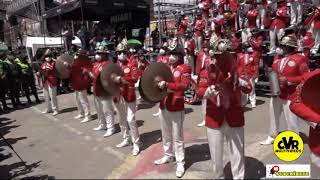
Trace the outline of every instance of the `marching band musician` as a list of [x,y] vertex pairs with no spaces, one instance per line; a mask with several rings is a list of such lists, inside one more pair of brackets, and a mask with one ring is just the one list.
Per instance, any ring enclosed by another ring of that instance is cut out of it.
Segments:
[[74,57],[74,62],[71,67],[71,72],[70,83],[71,87],[75,90],[75,97],[77,106],[79,113],[80,114],[75,117],[75,119],[85,118],[80,122],[83,123],[87,122],[92,119],[91,116],[89,102],[87,95],[87,90],[91,85],[91,80],[89,76],[84,72],[88,71],[86,70],[91,71],[92,67],[90,60],[87,56],[87,51],[83,49],[79,49]]
[[224,166],[223,159],[224,151],[224,138],[230,147],[229,149],[229,153],[231,157],[231,169],[234,179],[244,179],[245,164],[244,151],[244,113],[241,106],[240,100],[241,92],[248,93],[251,91],[251,87],[248,81],[241,77],[239,79],[236,69],[235,62],[229,57],[221,59],[217,59],[217,66],[210,66],[207,79],[209,79],[209,87],[200,88],[197,93],[204,98],[207,98],[206,117],[205,124],[207,128],[207,134],[213,169],[214,179],[219,179],[224,178],[224,172],[223,170]]
[[196,50],[195,54],[197,55],[200,50],[202,44],[203,38],[203,34],[205,29],[206,23],[205,19],[204,19],[200,13],[198,14],[197,15],[197,16],[195,24],[195,28],[194,28],[195,30],[194,35],[196,42]]
[[[310,79],[316,77],[314,76],[319,76],[320,72],[320,70],[316,70],[304,74],[302,78],[303,78],[302,82],[297,86],[296,91],[294,95],[295,96],[293,100],[290,105],[290,110],[304,120],[310,125],[309,132],[309,147],[311,151],[310,158],[312,163],[316,166],[314,172],[318,172],[320,167],[320,116],[319,111],[309,107],[313,105],[311,104],[305,103],[307,102],[302,101],[302,89],[305,82]],[[311,84],[311,86],[306,87],[309,89],[304,89],[304,91],[313,91],[319,87],[319,83],[315,82]],[[316,97],[312,97],[315,101],[319,101],[318,97],[320,96]],[[312,167],[311,172],[313,169]],[[307,95],[306,93],[305,96]]]
[[270,50],[268,54],[274,54],[276,50],[276,46],[277,38],[279,41],[284,34],[284,28],[286,27],[287,15],[287,9],[285,0],[280,0],[277,5],[278,9],[276,11],[275,18],[273,19],[269,28],[270,30],[269,34],[270,38]]
[[[59,113],[57,97],[57,88],[58,82],[55,70],[55,63],[52,58],[52,54],[49,49],[44,56],[45,60],[41,66],[41,69],[43,73],[43,88],[46,105],[46,110],[41,113],[47,114],[45,113],[54,113],[51,115],[55,116]],[[40,75],[39,71],[38,74]]]
[[174,145],[175,155],[177,163],[176,176],[181,179],[185,171],[184,165],[185,163],[184,140],[183,133],[184,109],[184,91],[189,87],[191,80],[191,68],[189,65],[183,64],[183,59],[182,57],[183,53],[183,49],[178,46],[176,41],[173,41],[169,46],[170,53],[169,60],[170,65],[174,78],[172,82],[159,81],[158,86],[161,89],[166,89],[170,92],[160,103],[160,119],[164,152],[164,156],[153,162],[157,165],[164,164],[173,161],[173,147]]
[[[209,54],[210,58],[206,58],[204,64],[204,66],[202,67],[197,80],[197,86],[196,93],[199,94],[198,91],[202,89],[207,89],[209,86],[209,82],[207,78],[209,73],[208,68],[210,68],[210,66],[215,66],[216,64],[216,60],[214,56],[214,52],[211,48],[211,50],[209,50]],[[196,126],[201,127],[205,125],[206,113],[206,109],[207,99],[202,97],[198,97],[201,98],[202,119],[202,120],[203,121]]]
[[303,74],[309,71],[307,63],[307,58],[300,53],[296,52],[295,49],[297,46],[297,41],[295,37],[291,35],[286,35],[281,39],[280,44],[282,48],[282,56],[276,56],[273,62],[272,70],[278,74],[279,80],[280,90],[281,92],[279,97],[271,97],[270,104],[270,130],[268,138],[264,141],[259,143],[263,145],[272,144],[279,131],[279,122],[281,113],[283,112],[286,120],[287,125],[289,130],[293,131],[299,134],[298,122],[298,118],[290,111],[289,106],[293,99],[295,90],[298,84],[301,82]]
[[257,20],[257,27],[261,29],[265,29],[264,22],[266,16],[267,0],[257,0],[258,17]]
[[192,37],[192,34],[189,32],[187,32],[186,35],[186,40],[184,45],[185,53],[185,57],[184,55],[185,60],[184,64],[189,64],[192,68],[192,73],[195,74],[195,57],[194,55],[196,46],[195,41]]
[[200,50],[196,60],[196,74],[200,74],[201,68],[202,70],[205,66],[205,62],[208,62],[211,58],[209,54],[209,51],[210,45],[208,41],[209,40],[205,40],[202,45],[202,46],[201,50]]
[[130,49],[129,47],[128,60],[130,64],[132,64],[130,63],[137,64],[138,63],[137,50],[135,48],[131,47]]
[[252,89],[249,95],[249,100],[252,108],[255,108],[256,106],[256,102],[255,85],[255,81],[257,78],[258,74],[260,57],[258,53],[254,51],[252,47],[248,46],[246,48],[245,46],[243,51],[238,53],[237,56],[237,62],[238,72],[241,77],[241,75],[249,79]]
[[142,74],[148,65],[150,64],[146,58],[146,55],[142,49],[138,50],[137,54],[138,60],[137,64],[139,65],[137,65],[139,72],[140,75],[139,76],[140,78]]
[[242,42],[248,42],[248,41],[252,35],[251,32],[253,30],[257,28],[257,24],[258,12],[259,14],[258,10],[254,4],[251,4],[250,8],[246,15],[247,21],[248,22],[244,25],[246,26],[242,31]]
[[114,112],[112,102],[113,101],[112,97],[104,97],[103,90],[99,87],[98,87],[96,82],[100,80],[100,74],[104,66],[110,63],[113,63],[109,60],[107,56],[109,52],[108,51],[107,46],[101,45],[97,47],[95,58],[96,61],[93,66],[91,71],[88,69],[84,69],[84,72],[88,74],[91,78],[93,81],[93,88],[94,102],[97,112],[97,114],[99,122],[99,126],[93,129],[94,130],[96,131],[107,130],[103,137],[106,137],[110,136],[115,133],[114,118]]
[[315,39],[315,43],[311,50],[312,55],[313,54],[315,54],[319,51],[320,45],[320,5],[318,4],[315,8],[313,17],[312,18],[311,30],[313,34],[313,36]]
[[[120,86],[120,93],[115,99],[115,105],[119,115],[119,122],[121,130],[123,135],[122,138],[122,142],[115,147],[119,148],[127,146],[133,143],[132,155],[137,156],[140,152],[140,145],[141,147],[140,137],[138,129],[136,122],[135,114],[137,110],[136,104],[135,85],[139,78],[139,71],[137,65],[129,62],[127,57],[126,48],[126,44],[119,43],[116,49],[118,55],[117,56],[118,62],[124,73],[123,77],[119,76],[114,79]],[[131,136],[131,141],[129,140]]]
[[189,20],[188,19],[182,11],[181,14],[176,23],[177,23],[176,26],[177,27],[175,32],[175,36],[177,36],[180,42],[180,43],[184,44],[185,42],[185,34],[187,30],[189,24]]
[[208,18],[209,18],[209,11],[213,6],[213,1],[211,0],[200,0],[199,5],[198,5],[201,10],[202,8],[202,16]]

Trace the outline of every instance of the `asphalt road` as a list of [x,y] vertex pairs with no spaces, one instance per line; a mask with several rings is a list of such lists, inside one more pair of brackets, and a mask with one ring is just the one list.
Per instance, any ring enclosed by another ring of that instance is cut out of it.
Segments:
[[[61,112],[58,116],[44,115],[40,113],[44,108],[44,104],[40,104],[23,108],[0,116],[0,132],[14,148],[19,155],[27,162],[27,167],[24,167],[12,150],[7,146],[3,140],[0,141],[0,178],[22,178],[31,177],[75,179],[84,178],[96,179],[107,178],[146,178],[150,179],[161,178],[175,178],[175,163],[158,166],[153,165],[153,161],[162,156],[161,132],[158,118],[151,115],[158,110],[158,105],[140,104],[136,117],[143,144],[142,151],[138,157],[131,156],[131,147],[119,148],[114,147],[121,141],[119,126],[116,134],[107,138],[102,137],[105,132],[96,132],[91,130],[98,125],[97,119],[84,124],[72,117],[77,115],[73,94],[58,95],[58,100]],[[272,146],[262,146],[257,142],[266,139],[269,127],[269,117],[268,113],[269,97],[258,96],[258,107],[252,110],[246,106],[245,111],[246,122],[245,134],[246,178],[264,178],[266,174],[265,164],[285,164],[274,155]],[[195,125],[201,121],[201,105],[187,105],[185,111],[186,115],[184,125],[185,146],[186,154],[186,173],[183,178],[187,179],[204,178],[212,178],[209,150],[204,126],[200,128]],[[290,163],[301,164],[310,164],[309,147],[305,143],[305,150],[299,159]],[[307,144],[308,126],[301,121],[301,135]],[[225,172],[227,178],[232,178],[227,154],[225,158]],[[312,166],[312,178],[320,178],[320,170]],[[90,96],[91,108],[96,118],[93,102],[94,97]]]

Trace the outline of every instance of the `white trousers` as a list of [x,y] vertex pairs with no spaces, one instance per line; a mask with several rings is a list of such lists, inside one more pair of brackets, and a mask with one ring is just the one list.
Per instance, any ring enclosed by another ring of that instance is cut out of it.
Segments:
[[264,26],[263,22],[266,14],[266,10],[264,6],[262,4],[258,4],[257,7],[259,11],[259,12],[256,22],[258,28],[264,27]]
[[278,97],[271,97],[270,104],[269,112],[270,114],[270,136],[274,138],[275,137],[278,135],[279,129],[280,117],[283,111],[287,126],[288,131],[289,130],[295,132],[299,135],[298,118],[294,113],[292,113],[289,107],[291,101],[287,100],[284,100]]
[[296,1],[292,1],[290,6],[290,10],[291,18],[290,23],[291,25],[295,25],[301,22],[302,20],[302,4],[300,2]]
[[320,168],[320,156],[315,154],[311,152],[310,153],[311,162],[315,165]]
[[129,103],[125,101],[123,97],[121,97],[119,102],[114,104],[116,105],[115,106],[119,115],[119,122],[123,137],[123,139],[127,139],[131,137],[132,142],[135,144],[139,144],[140,142],[140,137],[138,129],[136,122],[135,114],[137,110],[136,103],[136,101]]
[[245,168],[244,145],[244,128],[242,127],[233,128],[228,125],[225,120],[223,124],[220,128],[207,128],[207,134],[210,152],[212,163],[214,179],[224,179],[224,167],[223,156],[225,151],[224,148],[224,139],[229,147],[229,155],[231,163],[231,169],[234,179],[244,179]]
[[82,116],[88,117],[92,114],[90,114],[90,110],[89,101],[87,95],[87,90],[84,90],[80,91],[75,91],[75,97],[78,110]]
[[313,51],[317,51],[319,49],[320,43],[320,29],[314,29],[314,23],[312,23],[311,27],[311,31],[315,40],[314,43],[315,41],[315,43],[311,50],[313,53]]
[[277,46],[276,45],[277,39],[279,42],[284,34],[284,29],[278,29],[274,28],[276,29],[272,29],[269,31],[270,39],[270,51],[274,51],[273,52],[275,51]]
[[249,95],[249,98],[251,105],[256,105],[256,99],[255,84],[256,78],[251,78],[250,81],[251,87],[252,85],[252,90]]
[[95,107],[96,107],[99,124],[105,127],[110,128],[114,128],[114,109],[112,104],[113,100],[112,98],[108,98],[100,97],[95,96],[94,99]]
[[241,33],[242,39],[242,43],[248,42],[248,41],[252,35],[250,29],[251,28],[244,28]]
[[58,111],[57,93],[57,87],[51,87],[46,83],[45,82],[43,87],[44,95],[44,96],[48,112],[49,111]]
[[173,156],[173,143],[174,145],[175,155],[177,163],[179,163],[184,164],[185,162],[184,139],[183,132],[183,127],[184,115],[185,117],[184,111],[172,112],[167,111],[169,110],[164,109],[160,111],[160,120],[162,136],[164,152],[166,156]]
[[208,99],[204,98],[202,100],[202,107],[201,105],[202,111],[202,120],[205,121],[206,117],[206,110],[207,104],[207,100]]

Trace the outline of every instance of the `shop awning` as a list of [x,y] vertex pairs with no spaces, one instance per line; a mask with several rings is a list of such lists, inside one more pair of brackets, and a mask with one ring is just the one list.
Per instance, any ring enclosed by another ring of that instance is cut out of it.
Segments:
[[96,21],[108,19],[113,15],[125,13],[130,11],[133,12],[149,12],[149,5],[143,0],[83,0],[82,2],[79,0],[77,1],[71,2],[51,9],[45,12],[42,16],[47,19],[51,18],[55,18],[59,16],[65,20],[81,20],[83,14],[84,20],[96,20]]
[[14,2],[13,0],[11,4],[7,6],[6,10],[7,12],[7,14],[11,15],[21,10],[23,10],[23,9],[28,7],[34,3],[38,1],[36,0],[15,0]]

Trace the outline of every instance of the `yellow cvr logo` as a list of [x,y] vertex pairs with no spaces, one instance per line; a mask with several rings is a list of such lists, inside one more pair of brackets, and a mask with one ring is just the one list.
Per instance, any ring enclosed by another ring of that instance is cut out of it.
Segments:
[[303,152],[304,146],[303,142],[301,138],[297,133],[290,131],[285,131],[281,133],[275,138],[273,145],[275,155],[281,160],[284,161],[293,161],[299,158]]

